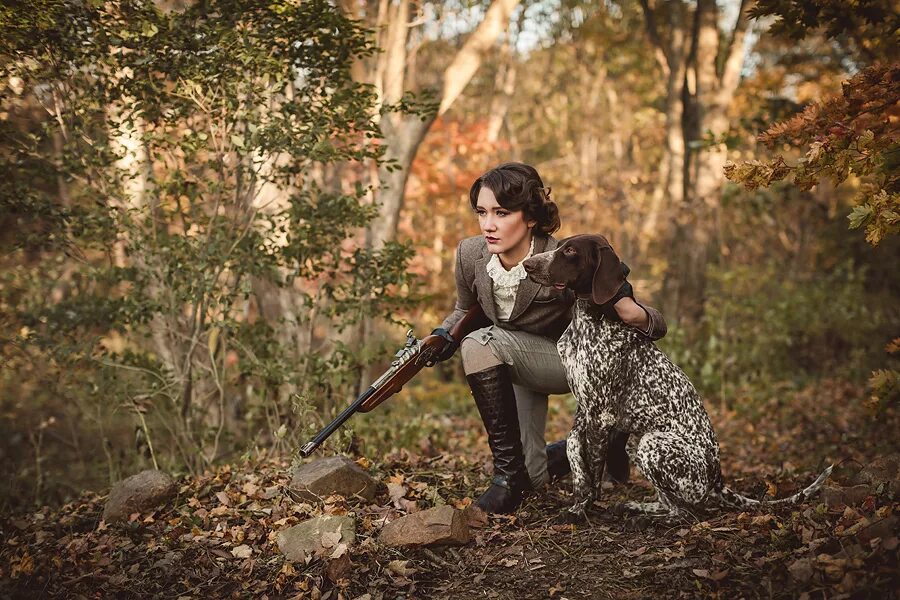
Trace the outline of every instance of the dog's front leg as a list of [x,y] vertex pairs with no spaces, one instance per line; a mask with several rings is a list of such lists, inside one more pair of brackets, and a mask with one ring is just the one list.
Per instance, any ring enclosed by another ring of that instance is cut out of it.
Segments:
[[592,503],[598,494],[603,475],[607,452],[609,434],[611,430],[611,424],[593,422],[587,418],[586,412],[579,409],[576,414],[574,427],[567,440],[567,454],[572,471],[574,503],[568,510],[572,520],[585,520],[586,510]]

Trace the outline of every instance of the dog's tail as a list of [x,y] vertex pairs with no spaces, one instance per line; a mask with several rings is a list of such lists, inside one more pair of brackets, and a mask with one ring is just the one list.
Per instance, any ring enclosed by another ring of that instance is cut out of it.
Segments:
[[824,470],[812,484],[803,490],[787,498],[776,500],[757,500],[741,495],[724,485],[719,493],[722,503],[733,508],[761,508],[769,506],[775,506],[795,504],[799,504],[805,501],[817,492],[821,488],[825,481],[830,475],[834,467],[833,464]]

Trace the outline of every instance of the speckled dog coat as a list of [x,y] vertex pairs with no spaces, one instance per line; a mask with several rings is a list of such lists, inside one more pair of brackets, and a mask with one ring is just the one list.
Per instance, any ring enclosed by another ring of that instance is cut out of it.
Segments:
[[[724,485],[720,467],[718,442],[708,415],[696,390],[684,372],[638,330],[608,316],[609,312],[588,298],[579,298],[576,302],[572,321],[557,345],[577,407],[572,430],[567,439],[567,454],[572,468],[575,497],[571,512],[581,517],[597,495],[605,463],[608,437],[612,428],[632,433],[628,455],[655,488],[658,498],[653,502],[625,504],[627,508],[650,514],[675,516],[717,506],[750,507],[765,504],[798,503],[817,491],[832,470],[830,466],[808,488],[784,500],[764,502],[741,496]],[[568,244],[579,243],[583,246],[585,237],[595,244],[606,244],[604,252],[596,251],[596,260],[619,260],[602,236],[576,236],[563,241],[558,249],[529,258],[529,276],[544,285],[571,283],[554,276]],[[601,269],[587,260],[579,268]],[[574,247],[566,256],[576,254]]]

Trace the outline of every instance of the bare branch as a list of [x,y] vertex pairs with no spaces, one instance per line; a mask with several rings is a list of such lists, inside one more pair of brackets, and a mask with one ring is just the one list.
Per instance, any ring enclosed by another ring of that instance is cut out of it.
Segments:
[[500,33],[508,27],[510,15],[521,0],[494,0],[487,12],[484,19],[466,41],[451,63],[444,72],[442,97],[438,114],[443,115],[459,96],[481,64],[485,55],[494,44]]
[[654,7],[650,7],[649,0],[640,0],[641,6],[644,12],[647,34],[655,49],[655,57],[665,76],[669,77],[672,67],[672,60],[671,51],[667,51],[667,47],[663,42],[660,36],[656,20],[656,15]]
[[720,76],[720,87],[721,93],[730,94],[735,90],[739,82],[740,74],[744,60],[744,42],[748,27],[748,19],[747,14],[753,0],[741,0],[741,3],[734,29],[725,52],[725,59],[722,64],[722,70]]

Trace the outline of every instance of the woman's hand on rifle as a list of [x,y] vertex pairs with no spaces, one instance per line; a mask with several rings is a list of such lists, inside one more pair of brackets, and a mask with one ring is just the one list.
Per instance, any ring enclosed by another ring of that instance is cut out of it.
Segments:
[[445,339],[444,347],[439,350],[432,350],[430,354],[428,362],[433,364],[447,360],[453,356],[459,347],[459,342],[455,340],[447,330],[443,328],[436,328],[430,333]]

